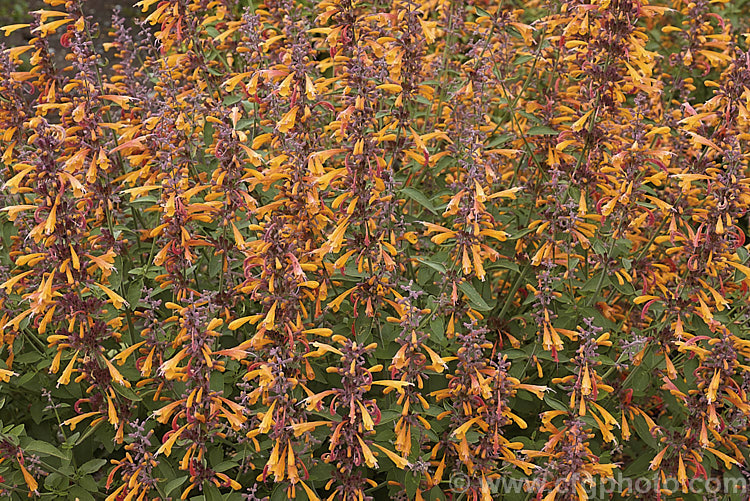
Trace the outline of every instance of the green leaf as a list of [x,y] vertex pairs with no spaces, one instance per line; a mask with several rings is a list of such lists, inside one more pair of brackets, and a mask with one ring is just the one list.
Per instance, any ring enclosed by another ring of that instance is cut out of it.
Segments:
[[25,431],[25,425],[23,424],[18,424],[20,425],[11,426],[13,425],[8,425],[9,429],[6,433],[6,431],[3,432],[8,434],[9,435],[18,437],[18,436],[22,435]]
[[[22,353],[14,358],[15,363],[26,364],[34,363],[41,359],[42,357],[37,351],[32,352]],[[17,385],[21,386],[31,378],[26,379],[23,376],[16,381]],[[36,374],[31,373],[32,378]]]
[[535,59],[535,57],[531,55],[522,55],[513,60],[513,61],[512,65],[517,66],[527,62]]
[[[101,421],[96,423],[96,424],[92,426],[88,426],[85,432],[82,436],[77,432],[73,435],[76,437],[76,441],[75,445],[81,444],[90,436],[96,434],[101,437],[103,428],[105,428],[101,426]],[[104,434],[108,433],[106,430]],[[109,445],[109,442],[106,444]]]
[[[609,278],[606,271],[602,271],[591,278],[578,290],[581,292],[595,292],[599,291],[600,286],[601,288],[611,285]],[[601,279],[601,285],[599,284]]]
[[332,475],[333,465],[327,463],[319,462],[309,470],[309,477],[311,481],[316,481],[314,480],[322,481],[330,479],[331,473]]
[[517,110],[517,113],[522,116],[523,116],[528,119],[533,123],[541,123],[542,120],[537,116],[527,112],[521,110]]
[[614,283],[613,281],[612,285],[615,290],[627,296],[631,296],[635,294],[635,290],[632,285],[625,280],[621,286],[615,277]]
[[474,6],[475,9],[477,14],[480,16],[485,16],[491,18],[493,17],[492,14],[491,14],[485,10],[477,6]]
[[131,401],[140,401],[143,399],[136,393],[132,389],[120,384],[113,384],[112,386],[116,392]]
[[401,416],[400,412],[393,410],[383,410],[381,413],[381,425],[395,420]]
[[423,496],[425,499],[429,499],[429,501],[444,501],[447,499],[443,491],[437,486],[436,486],[426,493],[429,497]]
[[127,298],[126,298],[130,305],[135,308],[140,300],[140,296],[143,288],[143,279],[132,281],[128,287]]
[[108,463],[105,459],[93,459],[88,461],[79,467],[79,472],[85,474],[95,473]]
[[641,416],[636,416],[632,421],[633,426],[636,431],[638,435],[649,447],[654,450],[658,450],[659,446],[656,439],[649,430],[648,425],[644,418]]
[[44,486],[49,489],[53,490],[57,490],[66,487],[66,479],[63,475],[53,472],[45,477],[44,482]]
[[88,492],[98,492],[98,487],[96,482],[91,475],[84,475],[78,479],[78,486],[82,488]]
[[274,490],[271,495],[270,501],[288,501],[287,491],[286,493],[286,487],[278,483],[277,486]]
[[511,134],[503,134],[501,135],[493,136],[491,140],[487,143],[487,147],[492,148],[502,145],[511,140],[514,139],[515,136]]
[[3,242],[5,246],[5,250],[11,248],[11,238],[15,231],[15,225],[11,222],[3,222],[3,229],[2,234]]
[[445,336],[445,329],[444,320],[438,316],[436,316],[430,320],[430,339],[438,343],[439,345],[444,346],[446,345],[447,339]]
[[208,146],[213,143],[213,139],[214,127],[211,122],[206,122],[203,128],[203,132],[204,144]]
[[214,485],[209,483],[205,483],[203,491],[205,496],[206,501],[223,501],[222,495],[219,489]]
[[165,494],[168,496],[175,490],[181,486],[188,478],[187,475],[179,478],[174,479],[168,482],[164,490]]
[[468,297],[470,305],[475,309],[481,311],[488,311],[492,309],[485,301],[479,293],[469,281],[464,281],[458,286],[464,293]]
[[524,230],[519,232],[514,232],[507,237],[507,240],[516,240],[534,231],[534,229],[528,229],[528,228]]
[[559,132],[547,126],[534,126],[527,131],[526,135],[530,136],[541,135],[558,135]]
[[517,349],[508,349],[510,350],[505,350],[503,353],[508,356],[509,359],[511,360],[523,358],[528,358],[529,356],[527,353],[521,350]]
[[64,453],[50,443],[38,440],[35,440],[25,446],[24,449],[28,451],[39,453],[48,456],[53,456],[57,457],[61,459],[68,460],[68,455]]
[[569,410],[568,406],[567,406],[558,400],[552,397],[548,393],[544,397],[544,402],[550,407],[555,410],[563,411],[567,411]]
[[688,358],[684,363],[682,371],[684,375],[686,382],[689,387],[694,387],[696,378],[695,371],[700,364],[697,358]]
[[242,130],[246,129],[253,124],[255,120],[253,119],[239,119],[237,123],[235,129],[238,130]]
[[77,499],[81,501],[95,501],[95,498],[86,490],[82,487],[78,486],[73,486],[68,492],[68,499]]
[[411,473],[407,472],[405,475],[405,490],[409,500],[415,497],[417,489],[419,485],[418,477]]
[[485,270],[500,269],[507,269],[516,272],[520,272],[520,269],[517,263],[506,259],[499,259],[493,263],[488,266],[485,266]]
[[644,453],[638,455],[633,461],[624,471],[625,478],[634,477],[639,477],[644,473],[648,471],[649,465],[652,459],[653,459],[653,455],[649,453],[644,451]]
[[[24,374],[15,381],[16,386],[25,387],[33,380],[36,375],[35,373],[28,373]],[[36,385],[31,385],[32,387]]]
[[235,461],[223,461],[212,468],[215,472],[219,472],[222,473],[235,467],[240,466],[238,465],[240,464]]
[[417,257],[416,259],[417,261],[426,265],[438,272],[441,273],[446,273],[446,271],[445,267],[441,264],[430,261],[424,258]]
[[417,190],[413,188],[404,188],[400,191],[407,196],[421,205],[433,214],[437,215],[437,211],[431,202],[424,194]]
[[210,376],[210,383],[210,390],[219,392],[224,390],[224,374],[221,372],[212,372]]
[[626,386],[633,389],[635,395],[643,395],[646,389],[649,387],[650,379],[648,372],[642,368],[643,364],[634,369],[626,380]]

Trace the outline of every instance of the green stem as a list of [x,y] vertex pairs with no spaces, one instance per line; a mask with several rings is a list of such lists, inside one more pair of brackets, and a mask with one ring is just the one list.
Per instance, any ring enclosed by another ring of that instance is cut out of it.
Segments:
[[521,270],[518,275],[507,295],[504,303],[497,316],[498,318],[502,319],[510,306],[521,283],[530,268],[530,263],[527,263]]

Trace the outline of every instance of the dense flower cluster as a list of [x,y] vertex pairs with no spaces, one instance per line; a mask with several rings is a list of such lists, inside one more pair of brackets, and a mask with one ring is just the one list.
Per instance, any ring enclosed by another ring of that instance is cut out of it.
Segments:
[[[750,19],[742,1],[554,0],[543,2],[416,0],[140,0],[132,20],[116,9],[107,27],[86,15],[83,0],[45,0],[47,7],[29,13],[28,22],[0,28],[7,35],[22,29],[29,44],[0,48],[0,496],[10,499],[44,496],[54,499],[129,501],[181,499],[472,500],[512,499],[587,500],[589,487],[621,473],[652,480],[648,492],[616,492],[621,498],[700,499],[691,480],[742,476],[750,457],[750,253],[745,243],[750,195],[748,143],[750,139]],[[498,493],[501,478],[527,478],[526,493]]]

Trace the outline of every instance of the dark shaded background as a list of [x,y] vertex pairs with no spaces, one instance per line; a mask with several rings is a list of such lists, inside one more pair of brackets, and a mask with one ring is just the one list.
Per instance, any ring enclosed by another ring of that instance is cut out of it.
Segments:
[[[40,9],[63,10],[62,6],[53,8],[41,0],[0,0],[0,26],[21,23],[28,23],[31,18],[28,12]],[[131,1],[125,0],[84,0],[84,10],[86,14],[92,16],[94,21],[99,23],[105,33],[111,22],[111,16],[116,6],[121,5],[123,16],[133,15],[137,9],[132,7],[136,0]],[[5,38],[0,31],[0,44],[4,43],[7,47],[18,45],[31,38],[27,30],[19,30]]]
[[[83,0],[85,14],[92,16],[94,22],[99,24],[102,33],[106,34],[111,24],[111,17],[116,6],[120,6],[122,10],[122,15],[126,17],[133,17],[138,10],[132,6],[138,0]],[[40,0],[0,0],[0,26],[22,23],[28,23],[31,18],[28,12],[40,9],[47,9],[64,11],[63,6],[51,7]],[[7,38],[0,31],[0,44],[9,47],[23,45],[32,37],[27,28],[13,32]],[[57,37],[52,36],[50,42],[51,49],[56,51],[56,62],[64,66],[64,55],[57,43]],[[58,34],[63,32],[58,30]]]
[[[27,12],[43,8],[55,10],[41,0],[0,0],[0,25],[3,25],[26,22],[27,17]],[[86,13],[93,16],[98,20],[109,20],[113,10],[116,5],[121,5],[124,10],[132,9],[132,4],[136,1],[98,0],[84,0],[84,9]]]

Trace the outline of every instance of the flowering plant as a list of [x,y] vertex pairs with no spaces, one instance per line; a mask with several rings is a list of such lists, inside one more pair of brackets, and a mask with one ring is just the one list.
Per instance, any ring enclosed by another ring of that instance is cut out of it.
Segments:
[[[745,2],[605,0],[511,2],[426,0],[140,0],[137,20],[115,11],[107,26],[85,14],[83,0],[45,0],[47,7],[29,13],[29,21],[0,28],[30,34],[29,44],[0,48],[0,331],[0,489],[3,497],[127,501],[182,499],[473,500],[510,499],[587,500],[590,486],[620,473],[652,480],[645,491],[614,490],[611,499],[703,499],[693,480],[743,476],[750,452],[749,254],[745,241],[750,194],[748,163],[750,72]],[[502,478],[528,479],[520,492],[497,492]]]

